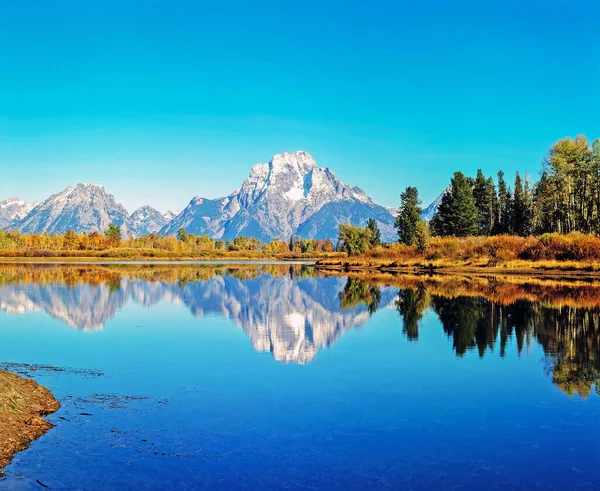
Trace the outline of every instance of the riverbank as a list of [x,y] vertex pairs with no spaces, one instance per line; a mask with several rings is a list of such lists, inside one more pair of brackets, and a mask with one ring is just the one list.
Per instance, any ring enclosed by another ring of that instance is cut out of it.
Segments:
[[242,261],[279,261],[284,262],[313,260],[344,257],[345,253],[320,253],[316,254],[291,252],[274,254],[259,250],[253,251],[236,251],[214,250],[191,252],[170,251],[159,249],[142,249],[117,248],[100,251],[53,250],[0,250],[0,262],[75,262],[96,261],[100,262],[149,261],[229,261],[237,262]]
[[515,261],[494,263],[477,261],[452,262],[440,261],[396,261],[379,263],[375,261],[356,259],[352,257],[345,260],[319,260],[315,261],[315,267],[320,270],[367,272],[377,273],[381,272],[394,273],[429,273],[462,274],[487,276],[504,275],[566,276],[589,277],[600,278],[600,262],[554,261]]
[[39,438],[53,426],[42,417],[57,411],[60,405],[49,390],[32,380],[23,378],[12,373],[0,370],[0,469],[7,465],[16,453],[28,447],[31,442]]
[[569,235],[547,234],[537,237],[527,237],[503,236],[458,238],[454,237],[434,237],[429,240],[424,250],[402,244],[392,244],[372,248],[359,255],[348,256],[343,259],[330,257],[317,260],[317,267],[323,268],[353,270],[448,272],[497,274],[543,274],[547,272],[558,273],[562,272],[600,274],[600,237],[574,233]]

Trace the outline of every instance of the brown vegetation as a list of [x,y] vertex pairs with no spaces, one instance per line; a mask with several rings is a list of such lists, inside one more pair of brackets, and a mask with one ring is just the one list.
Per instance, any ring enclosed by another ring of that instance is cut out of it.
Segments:
[[58,410],[60,405],[48,390],[32,380],[25,379],[8,372],[0,371],[0,468],[6,466],[14,454],[24,449],[34,440],[46,433],[53,426],[42,417]]
[[342,259],[336,258],[327,258],[319,260],[316,264],[323,266],[361,267],[386,269],[415,267],[420,268],[493,268],[505,270],[530,269],[551,270],[550,269],[600,271],[600,237],[577,233],[572,233],[567,235],[545,234],[538,237],[522,237],[506,235],[492,236],[477,236],[464,238],[450,237],[435,237],[430,239],[423,253],[419,253],[416,246],[409,246],[402,244],[394,244],[372,248],[363,254]]

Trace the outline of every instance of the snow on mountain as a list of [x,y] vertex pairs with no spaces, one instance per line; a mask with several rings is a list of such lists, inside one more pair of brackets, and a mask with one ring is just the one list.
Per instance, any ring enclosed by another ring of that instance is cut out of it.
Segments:
[[163,216],[167,223],[174,219],[177,216],[181,213],[181,210],[175,211],[169,210],[163,214]]
[[90,232],[94,231],[103,232],[108,226],[112,222],[120,226],[124,236],[128,236],[130,229],[130,223],[129,214],[123,206],[115,201],[114,197],[106,192],[103,186],[91,183],[80,183],[52,196],[32,209],[28,215],[17,224],[18,229],[27,233],[64,233],[69,229],[79,232]]
[[11,229],[15,227],[18,221],[24,218],[36,205],[36,203],[25,201],[18,198],[11,198],[0,202],[0,229]]
[[132,234],[136,236],[149,235],[153,233],[157,233],[169,222],[165,217],[165,216],[155,209],[149,206],[142,206],[132,213],[129,219]]
[[429,222],[431,221],[437,212],[440,204],[444,195],[449,192],[451,188],[447,187],[435,200],[424,209],[421,215],[422,220]]
[[378,221],[384,240],[394,240],[393,226],[394,218],[385,208],[375,204],[360,188],[344,185],[330,169],[319,167],[307,152],[298,152],[277,154],[268,163],[255,165],[251,170],[249,176],[236,191],[224,198],[209,200],[197,197],[160,233],[173,234],[182,226],[188,233],[207,234],[212,237],[230,239],[243,235],[253,236],[263,240],[286,239],[294,235],[316,238],[337,237],[337,224],[345,221],[364,226],[370,216]]
[[242,235],[253,236],[266,242],[277,238],[286,240],[295,235],[312,238],[336,238],[338,224],[346,221],[363,227],[370,217],[377,219],[384,241],[395,241],[396,235],[393,227],[395,218],[389,210],[374,203],[361,188],[343,184],[330,169],[319,167],[307,152],[299,152],[277,154],[269,162],[252,167],[249,176],[236,191],[224,198],[212,199],[194,198],[183,211],[162,214],[150,206],[140,207],[132,215],[98,184],[76,184],[36,205],[14,199],[0,203],[0,228],[13,227],[26,233],[63,233],[70,229],[80,232],[104,231],[112,221],[121,227],[124,237],[158,233],[165,235],[175,234],[182,226],[188,232],[215,238],[232,239]]

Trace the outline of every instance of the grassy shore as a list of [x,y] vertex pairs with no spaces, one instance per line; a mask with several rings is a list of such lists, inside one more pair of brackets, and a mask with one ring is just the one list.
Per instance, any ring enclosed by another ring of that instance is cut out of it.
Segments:
[[346,256],[341,253],[323,253],[317,254],[289,253],[271,254],[260,250],[252,251],[238,251],[212,250],[192,252],[184,252],[155,249],[115,248],[98,251],[60,250],[0,250],[0,262],[58,262],[83,261],[213,261],[308,261]]
[[33,441],[40,437],[52,427],[42,416],[55,412],[61,406],[48,390],[35,382],[5,371],[0,371],[0,469],[7,465],[14,454],[26,448]]
[[443,238],[437,237],[431,239],[423,252],[419,252],[416,247],[397,244],[373,248],[360,255],[324,258],[317,261],[317,266],[323,268],[353,270],[406,271],[425,270],[472,272],[483,271],[487,273],[572,272],[600,273],[600,238],[591,235],[575,234],[564,235],[549,234],[538,237],[496,236],[492,237]]

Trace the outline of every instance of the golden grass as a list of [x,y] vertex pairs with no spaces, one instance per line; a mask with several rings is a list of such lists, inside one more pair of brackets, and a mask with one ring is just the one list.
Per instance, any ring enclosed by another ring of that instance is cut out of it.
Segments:
[[600,237],[574,233],[569,235],[547,234],[537,237],[526,237],[504,236],[459,238],[451,237],[435,237],[430,240],[424,254],[419,254],[415,247],[401,244],[393,244],[374,248],[361,255],[320,259],[316,264],[323,266],[351,268],[392,269],[406,269],[410,268],[427,269],[480,269],[506,271],[531,270],[550,271],[577,271],[600,272]]

